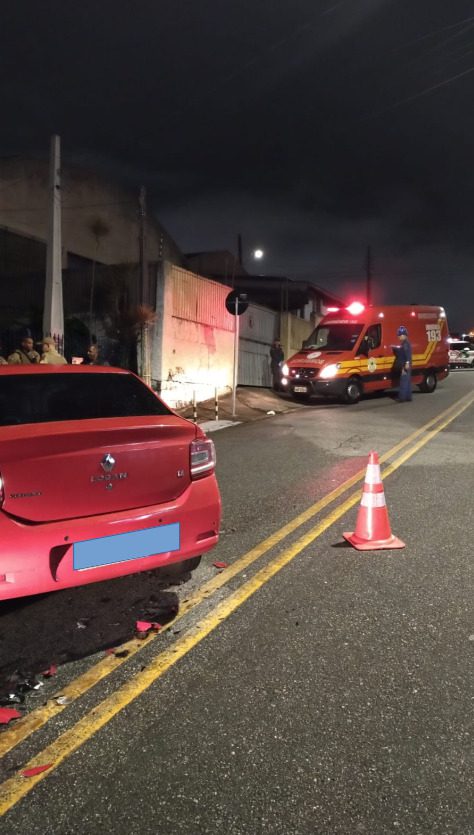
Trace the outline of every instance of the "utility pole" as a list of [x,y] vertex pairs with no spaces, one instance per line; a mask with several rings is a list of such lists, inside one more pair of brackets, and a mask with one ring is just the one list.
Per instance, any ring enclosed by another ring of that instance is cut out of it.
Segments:
[[139,237],[139,250],[140,272],[140,283],[139,304],[149,304],[149,292],[148,269],[146,254],[146,225],[147,221],[146,202],[146,188],[141,186],[139,196],[139,220],[140,224]]
[[243,267],[243,249],[242,240],[242,236],[239,232],[237,240],[238,257],[238,261],[239,267]]
[[372,266],[371,249],[370,244],[367,248],[366,275],[366,303],[368,307],[372,304]]
[[54,135],[51,139],[50,157],[48,229],[46,271],[43,319],[43,336],[54,336],[58,350],[63,350],[64,336],[64,318],[62,280],[61,210],[60,153],[60,136]]
[[139,239],[140,279],[139,306],[143,309],[144,319],[141,328],[141,373],[146,384],[151,386],[151,363],[149,333],[149,323],[146,319],[146,310],[150,305],[149,273],[146,249],[146,225],[147,221],[146,200],[146,188],[141,186],[139,196],[139,222],[140,220]]

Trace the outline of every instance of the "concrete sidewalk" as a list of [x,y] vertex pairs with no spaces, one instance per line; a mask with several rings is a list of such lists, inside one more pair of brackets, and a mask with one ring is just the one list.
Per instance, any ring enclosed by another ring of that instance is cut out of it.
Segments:
[[[210,432],[244,423],[250,422],[274,415],[305,408],[305,406],[296,402],[288,395],[275,392],[271,389],[252,387],[239,387],[236,393],[236,415],[232,416],[232,393],[227,394],[218,399],[218,420],[215,419],[215,404],[214,399],[197,403],[197,422],[206,432]],[[191,404],[178,412],[188,419],[193,419],[193,408]]]

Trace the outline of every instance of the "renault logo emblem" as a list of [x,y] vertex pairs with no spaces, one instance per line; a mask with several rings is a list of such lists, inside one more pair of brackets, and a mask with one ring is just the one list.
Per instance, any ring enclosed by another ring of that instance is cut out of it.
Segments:
[[116,462],[113,456],[108,452],[103,458],[101,462],[101,466],[105,473],[110,473],[115,465]]

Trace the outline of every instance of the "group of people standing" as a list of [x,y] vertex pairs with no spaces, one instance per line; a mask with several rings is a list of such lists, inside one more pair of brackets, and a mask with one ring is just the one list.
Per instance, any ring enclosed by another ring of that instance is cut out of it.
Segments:
[[[22,333],[19,346],[6,359],[0,355],[0,365],[21,365],[38,364],[61,365],[67,364],[67,360],[57,349],[56,343],[53,337],[49,336],[43,338],[37,345],[41,352],[36,350],[34,341],[30,329],[25,329]],[[101,365],[108,364],[100,361],[98,345],[94,343],[89,346],[84,364],[89,365]]]
[[39,364],[49,364],[60,365],[67,364],[66,360],[57,350],[55,341],[53,337],[44,337],[38,345],[41,349],[41,353],[34,348],[35,344],[30,330],[26,329],[22,334],[19,346],[9,355],[7,359],[0,357],[0,364],[18,365]]

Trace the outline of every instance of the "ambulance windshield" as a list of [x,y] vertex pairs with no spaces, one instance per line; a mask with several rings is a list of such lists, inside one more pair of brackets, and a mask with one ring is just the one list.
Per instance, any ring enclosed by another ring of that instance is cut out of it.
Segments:
[[363,326],[362,324],[349,322],[340,322],[336,323],[328,323],[321,327],[317,327],[308,339],[304,342],[303,347],[306,349],[317,349],[331,351],[351,351],[357,342],[361,333]]

